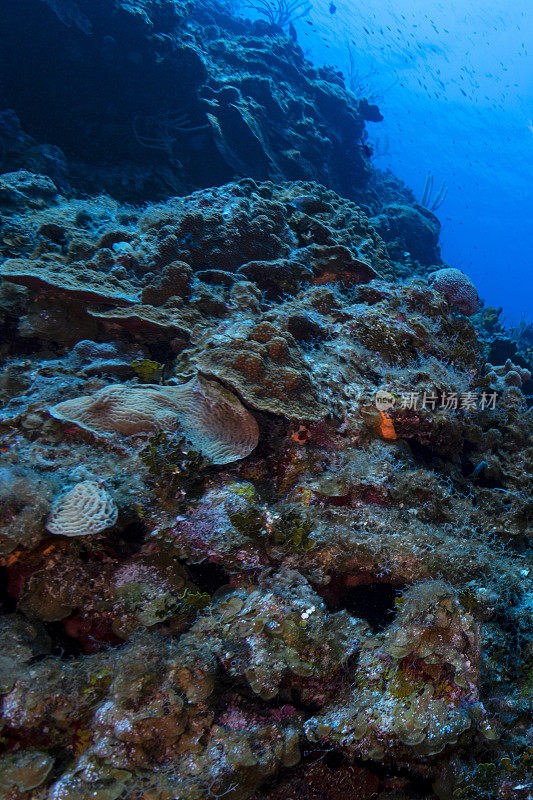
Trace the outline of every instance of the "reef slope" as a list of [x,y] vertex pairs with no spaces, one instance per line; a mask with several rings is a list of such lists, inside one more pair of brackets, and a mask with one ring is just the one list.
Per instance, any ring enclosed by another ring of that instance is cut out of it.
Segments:
[[0,788],[8,800],[163,799],[338,798],[340,789],[360,798],[521,797],[531,769],[531,485],[533,420],[522,391],[531,378],[525,353],[518,363],[493,363],[501,338],[487,309],[469,317],[474,305],[471,284],[453,275],[409,277],[382,237],[373,211],[310,182],[240,181],[139,207],[102,197],[65,197],[47,176],[18,171],[1,176],[0,561],[3,577]]

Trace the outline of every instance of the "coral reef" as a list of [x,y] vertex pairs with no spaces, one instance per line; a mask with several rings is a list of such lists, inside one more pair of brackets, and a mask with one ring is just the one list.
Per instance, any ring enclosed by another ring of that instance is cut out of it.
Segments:
[[[348,196],[367,181],[370,164],[361,145],[365,125],[358,100],[345,89],[342,75],[330,68],[315,69],[305,60],[299,46],[278,27],[306,10],[306,3],[263,4],[270,21],[251,22],[231,16],[225,3],[213,0],[178,3],[162,0],[152,4],[105,0],[96,9],[90,0],[59,0],[53,3],[30,0],[23,14],[15,5],[5,12],[4,27],[10,32],[4,44],[1,66],[6,77],[0,95],[6,125],[0,127],[0,152],[5,153],[4,171],[24,168],[62,178],[82,189],[96,193],[105,188],[115,196],[147,199],[225,182],[240,174],[263,180],[317,180]],[[35,140],[54,143],[56,150],[39,150]],[[59,125],[60,111],[69,108],[69,125]],[[79,63],[92,64],[94,69],[79,71]],[[23,87],[29,79],[34,87],[30,95]]]
[[[0,89],[0,127],[0,499],[0,796],[9,800],[319,800],[355,797],[365,800],[525,800],[533,782],[531,584],[533,425],[529,328],[504,331],[498,309],[484,308],[468,276],[441,263],[435,204],[429,181],[422,206],[398,179],[371,166],[363,121],[381,119],[379,108],[346,90],[342,76],[330,68],[315,69],[283,28],[305,3],[256,3],[271,20],[246,21],[216,0],[129,2],[125,0],[28,0],[5,9],[11,36],[0,58],[7,79]],[[78,63],[91,65],[80,82]]]
[[[313,183],[257,183],[249,179],[135,210],[106,199],[71,200],[26,174],[8,179],[21,192],[15,205],[5,197],[1,308],[5,341],[1,374],[0,567],[5,573],[7,613],[0,620],[9,643],[0,658],[2,740],[1,785],[9,798],[72,800],[98,790],[101,797],[209,799],[218,796],[275,800],[278,796],[333,797],[337,781],[366,795],[416,797],[423,783],[428,797],[466,796],[473,781],[497,797],[506,768],[480,769],[526,751],[529,714],[520,698],[528,685],[530,578],[527,558],[533,509],[530,484],[533,422],[519,385],[528,386],[529,370],[509,358],[501,368],[486,362],[495,335],[464,313],[474,294],[449,295],[417,266],[411,278],[378,233],[375,216]],[[333,752],[337,761],[316,761]]]
[[[456,741],[471,725],[471,718],[485,713],[478,703],[476,684],[480,651],[478,628],[470,615],[464,613],[449,587],[442,583],[435,581],[418,584],[404,595],[397,621],[374,639],[365,644],[353,679],[354,687],[319,714],[306,722],[306,733],[312,739],[328,740],[331,735],[337,745],[371,759],[406,758],[405,749],[412,748],[415,753],[434,755]],[[485,724],[483,730],[486,736],[494,736],[492,730]]]

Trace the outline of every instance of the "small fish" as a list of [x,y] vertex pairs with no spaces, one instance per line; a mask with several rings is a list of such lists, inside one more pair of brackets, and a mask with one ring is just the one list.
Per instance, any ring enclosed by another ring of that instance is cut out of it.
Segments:
[[329,12],[332,16],[333,15],[336,13],[337,9],[337,7],[334,2],[330,2],[329,5]]

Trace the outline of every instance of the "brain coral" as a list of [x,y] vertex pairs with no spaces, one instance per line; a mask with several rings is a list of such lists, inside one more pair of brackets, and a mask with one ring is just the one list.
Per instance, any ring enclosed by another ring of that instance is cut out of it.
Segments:
[[52,505],[51,512],[45,527],[52,533],[65,536],[74,537],[98,533],[114,525],[118,516],[118,510],[114,501],[107,491],[101,487],[99,483],[94,481],[84,481],[77,484],[65,494],[58,497]]
[[58,420],[72,423],[89,432],[102,435],[117,433],[127,436],[163,430],[172,430],[176,428],[176,387],[163,387],[151,384],[138,385],[112,384],[91,395],[82,396],[58,404],[50,408],[51,415]]
[[214,381],[198,376],[183,384],[165,387],[153,384],[132,385],[114,384],[106,387],[91,395],[72,399],[49,408],[51,415],[61,421],[70,422],[91,433],[105,436],[116,433],[128,436],[162,430],[169,431],[181,429],[190,443],[216,464],[224,464],[245,457],[256,447],[259,433],[256,421],[233,394]]
[[257,423],[253,416],[245,409],[236,396],[215,381],[198,376],[185,384],[175,387],[176,395],[179,399],[179,418],[180,426],[186,438],[215,464],[224,464],[233,462],[246,456],[256,448],[259,435]]
[[442,293],[447,299],[450,304],[456,306],[460,312],[467,316],[471,316],[478,309],[479,301],[478,295],[475,287],[469,277],[459,270],[454,268],[443,268],[429,275],[432,288]]

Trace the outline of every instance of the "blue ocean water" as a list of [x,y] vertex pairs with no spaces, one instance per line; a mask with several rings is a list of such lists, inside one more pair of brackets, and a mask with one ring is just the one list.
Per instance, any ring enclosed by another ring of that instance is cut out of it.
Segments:
[[315,0],[310,16],[294,22],[299,42],[310,59],[317,64],[333,64],[342,70],[350,87],[377,102],[385,120],[366,124],[375,149],[374,164],[392,170],[422,198],[428,174],[433,176],[435,191],[445,184],[446,198],[436,213],[442,223],[441,250],[444,261],[469,273],[487,304],[504,308],[504,318],[512,323],[533,313],[533,274],[531,266],[533,179],[533,61],[531,53],[533,18],[529,2],[466,0],[447,2],[429,0],[376,0],[369,4],[353,0]]

